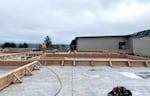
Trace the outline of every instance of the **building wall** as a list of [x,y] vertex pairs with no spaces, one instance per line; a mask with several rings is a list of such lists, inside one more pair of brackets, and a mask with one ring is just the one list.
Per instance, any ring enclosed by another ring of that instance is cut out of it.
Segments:
[[130,37],[128,39],[128,46],[129,50],[133,51],[133,39],[134,38]]
[[148,37],[137,38],[133,38],[133,50],[134,54],[144,56],[150,57],[150,37],[146,36]]
[[125,46],[127,50],[128,48],[128,39],[125,37],[103,37],[105,38],[101,37],[99,38],[81,38],[77,39],[77,50],[93,50],[108,49],[119,49],[119,42],[126,42],[126,46]]

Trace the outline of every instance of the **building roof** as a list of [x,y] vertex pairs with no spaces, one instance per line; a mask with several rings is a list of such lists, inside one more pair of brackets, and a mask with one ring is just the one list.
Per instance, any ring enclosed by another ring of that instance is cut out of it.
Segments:
[[128,37],[139,38],[147,36],[150,36],[150,30],[145,30],[143,31],[138,32],[128,35],[120,35],[114,36],[116,35],[112,36],[82,36],[84,37],[80,36],[82,37],[76,37],[73,41],[72,39],[71,45],[75,45],[77,40],[77,39],[81,39],[84,38],[82,39],[87,38],[103,38],[116,37]]
[[150,36],[150,30],[145,30],[143,31],[134,33],[128,36],[135,38],[139,38],[147,36]]
[[116,36],[87,36],[81,37],[77,37],[74,39],[86,38],[102,38],[115,37],[128,37],[128,35],[120,35]]
[[143,31],[138,32],[128,35],[120,35],[114,36],[116,35],[112,36],[85,36],[81,37],[83,36],[79,37],[76,37],[75,40],[82,38],[101,38],[114,37],[130,37],[139,38],[147,36],[150,36],[150,30],[145,30]]

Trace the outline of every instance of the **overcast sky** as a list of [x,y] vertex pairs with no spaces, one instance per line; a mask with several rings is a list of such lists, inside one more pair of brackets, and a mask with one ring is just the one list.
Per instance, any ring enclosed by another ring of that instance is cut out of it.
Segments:
[[149,29],[150,25],[150,0],[0,0],[0,42],[4,42],[6,41],[13,42],[42,43],[43,39],[48,35],[51,39],[53,43],[63,43],[68,44],[77,36],[91,36],[114,35],[125,35],[144,30]]

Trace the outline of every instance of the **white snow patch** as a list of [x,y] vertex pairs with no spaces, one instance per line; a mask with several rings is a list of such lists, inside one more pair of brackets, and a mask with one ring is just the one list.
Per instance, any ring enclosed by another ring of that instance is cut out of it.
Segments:
[[119,72],[123,75],[131,78],[139,79],[143,79],[142,78],[133,73],[129,72]]
[[140,96],[142,94],[140,92],[136,91],[132,91],[132,94],[135,95],[139,95]]

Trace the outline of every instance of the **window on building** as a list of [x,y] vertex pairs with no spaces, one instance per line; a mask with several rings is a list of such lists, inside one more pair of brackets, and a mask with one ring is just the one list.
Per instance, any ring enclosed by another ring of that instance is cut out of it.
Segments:
[[119,49],[127,49],[125,48],[126,46],[126,42],[119,42]]

